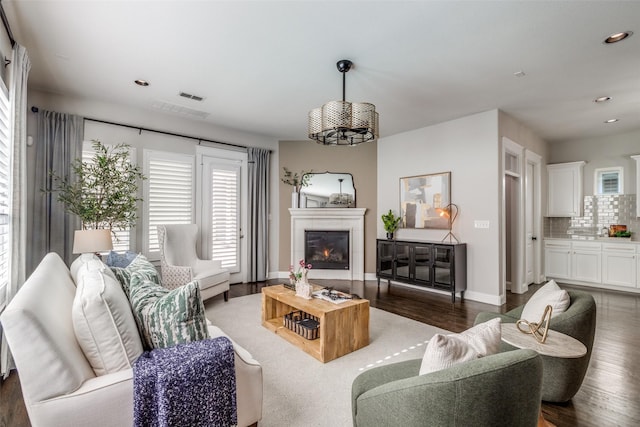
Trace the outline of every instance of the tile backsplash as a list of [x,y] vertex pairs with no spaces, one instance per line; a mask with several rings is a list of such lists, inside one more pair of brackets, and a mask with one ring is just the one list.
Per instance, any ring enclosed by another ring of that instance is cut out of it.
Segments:
[[636,233],[640,232],[640,218],[636,217],[636,194],[626,194],[622,195],[608,195],[584,196],[583,216],[568,218],[544,218],[544,236],[549,237],[556,237],[564,235],[582,235],[593,236],[602,234],[604,228],[608,229],[610,225],[617,224],[627,225],[627,230]]

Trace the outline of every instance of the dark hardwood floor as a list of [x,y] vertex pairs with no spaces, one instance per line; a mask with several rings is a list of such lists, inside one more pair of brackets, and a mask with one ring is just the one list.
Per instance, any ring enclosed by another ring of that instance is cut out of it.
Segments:
[[[545,418],[559,427],[572,426],[640,426],[640,378],[638,363],[640,359],[640,295],[582,288],[592,293],[596,301],[598,313],[594,348],[588,372],[581,388],[577,395],[566,405],[543,403],[542,408]],[[450,296],[437,294],[395,285],[388,289],[385,282],[378,289],[375,281],[360,282],[330,281],[331,285],[341,290],[357,294],[370,301],[371,306],[454,332],[460,332],[472,326],[476,315],[481,311],[504,312],[525,303],[540,285],[530,286],[529,293],[522,295],[508,294],[506,304],[500,307],[469,301],[451,303]],[[14,371],[0,388],[0,427],[6,426],[19,427],[30,426],[21,396],[18,375]],[[265,286],[276,282],[231,285],[231,298],[259,292]],[[316,281],[320,284],[328,285],[328,281]]]

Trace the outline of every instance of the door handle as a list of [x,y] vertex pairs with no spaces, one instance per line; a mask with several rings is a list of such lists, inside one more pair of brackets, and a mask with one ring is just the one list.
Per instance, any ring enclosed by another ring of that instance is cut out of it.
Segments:
[[532,236],[531,239],[533,241],[537,241],[537,237],[536,236]]

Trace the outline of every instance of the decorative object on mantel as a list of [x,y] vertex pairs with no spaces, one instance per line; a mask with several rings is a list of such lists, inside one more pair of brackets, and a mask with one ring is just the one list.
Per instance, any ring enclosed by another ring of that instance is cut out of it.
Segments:
[[296,297],[297,296],[307,299],[311,299],[313,289],[312,285],[308,283],[307,277],[308,271],[312,268],[312,264],[306,264],[304,259],[301,259],[298,264],[299,264],[297,271],[294,271],[294,266],[290,265],[289,274],[290,283],[295,286]]
[[379,121],[379,116],[375,109],[375,105],[368,103],[345,102],[346,86],[346,74],[354,64],[349,60],[344,59],[337,62],[337,70],[342,73],[343,81],[342,101],[331,101],[318,108],[310,110],[308,121],[308,134],[309,138],[321,144],[328,145],[355,145],[376,140],[379,135],[378,125]]
[[449,219],[449,231],[442,240],[443,243],[448,237],[450,244],[452,238],[459,243],[459,241],[456,237],[452,232],[453,224],[457,217],[459,212],[459,209],[457,205],[452,203],[450,203],[443,208],[438,208],[437,210],[440,216]]
[[541,343],[545,343],[547,336],[550,321],[552,313],[552,305],[547,305],[543,313],[541,320],[537,323],[533,322],[529,322],[523,319],[519,319],[516,323],[516,326],[520,332],[532,335],[537,341]]
[[448,206],[451,202],[451,172],[444,172],[432,174],[406,177],[400,178],[400,216],[404,219],[403,228],[431,229],[451,229],[449,218],[441,217],[438,210]]
[[292,195],[292,208],[300,208],[300,196],[299,196],[301,188],[311,185],[308,174],[312,172],[312,170],[308,171],[309,172],[302,171],[299,173],[290,171],[287,167],[283,167],[283,176],[280,180],[285,184],[293,186],[294,188]]
[[401,217],[396,217],[391,208],[387,213],[382,215],[381,218],[383,222],[383,226],[386,232],[387,239],[392,240],[394,236],[395,231],[398,229],[402,219]]

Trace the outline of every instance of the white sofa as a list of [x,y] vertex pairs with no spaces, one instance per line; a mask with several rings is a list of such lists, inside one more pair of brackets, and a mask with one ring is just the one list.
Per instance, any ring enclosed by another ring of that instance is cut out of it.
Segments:
[[[44,258],[7,307],[0,318],[10,348],[14,357],[29,418],[33,426],[131,426],[133,422],[133,370],[129,367],[97,377],[77,339],[72,320],[72,308],[76,287],[71,273],[57,253],[50,253]],[[244,349],[233,342],[235,354],[238,426],[256,425],[262,415],[262,366]],[[210,324],[208,330],[211,337],[226,335],[218,328]],[[136,328],[132,333],[139,334]]]

